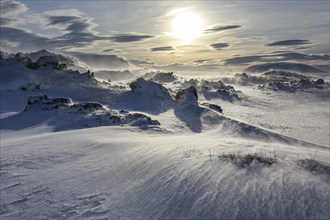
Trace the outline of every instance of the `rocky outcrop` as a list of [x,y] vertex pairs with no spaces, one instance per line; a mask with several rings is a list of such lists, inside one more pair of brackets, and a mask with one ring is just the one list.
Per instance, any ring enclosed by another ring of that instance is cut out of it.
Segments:
[[315,81],[313,82],[318,85],[325,84],[325,81],[322,79],[318,79]]
[[37,83],[29,82],[27,83],[26,83],[20,86],[20,89],[24,91],[39,91],[41,88],[41,83]]
[[298,90],[311,89],[321,89],[323,88],[324,80],[322,79],[316,80],[318,81],[314,81],[307,79],[302,79],[298,80],[293,80],[284,82],[282,81],[276,81],[266,84],[258,86],[259,89],[270,89],[275,91],[279,91],[294,92]]
[[15,60],[18,62],[20,62],[25,66],[30,69],[37,69],[40,67],[35,63],[30,59],[31,58],[26,57],[21,53],[17,53],[15,56]]
[[132,92],[138,94],[136,93],[142,94],[151,98],[155,98],[161,100],[172,100],[172,98],[170,94],[166,88],[159,84],[151,81],[150,80],[146,80],[142,78],[138,78],[137,80],[129,84],[130,89],[131,87]]
[[76,123],[83,125],[83,127],[87,127],[104,126],[110,126],[127,125],[140,127],[147,128],[150,126],[159,126],[160,124],[157,120],[153,120],[148,116],[138,113],[130,113],[127,111],[122,111],[118,112],[114,110],[108,109],[99,103],[95,102],[73,103],[70,98],[60,97],[49,97],[46,95],[39,96],[29,96],[27,106],[25,107],[25,111],[36,111],[49,112],[50,114],[54,114],[54,116],[66,118],[67,117],[71,118],[67,121],[73,120],[76,127]]
[[55,98],[49,97],[46,95],[42,95],[40,96],[29,96],[27,105],[28,104],[25,108],[25,111],[32,109],[47,110],[53,110],[58,109],[61,107],[70,107],[73,103],[71,99],[69,98],[62,98],[64,97],[59,98]]
[[159,82],[162,83],[166,83],[173,82],[178,78],[172,73],[174,72],[163,72],[160,71],[156,72],[149,72],[144,75],[144,78],[147,78],[153,81]]
[[57,57],[55,56],[43,56],[39,58],[36,62],[37,66],[41,67],[42,66],[50,66],[54,69],[58,69],[59,65],[59,62]]
[[233,102],[231,101],[238,100],[239,102],[240,98],[238,92],[233,87],[229,85],[225,85],[223,82],[219,81],[210,81],[204,80],[201,82],[200,91],[204,96],[207,100],[209,100],[213,98],[219,98],[223,100]]
[[178,102],[183,104],[184,103],[189,104],[198,105],[197,100],[198,102],[198,96],[197,89],[193,86],[191,86],[178,92],[175,97],[175,101],[176,99]]

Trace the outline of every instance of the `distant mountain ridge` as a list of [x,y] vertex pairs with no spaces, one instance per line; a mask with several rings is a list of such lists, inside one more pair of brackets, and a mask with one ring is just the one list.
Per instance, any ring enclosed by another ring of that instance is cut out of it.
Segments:
[[[110,55],[91,53],[72,52],[60,53],[51,52],[43,49],[36,52],[32,52],[26,53],[18,52],[21,56],[25,56],[29,58],[35,63],[40,57],[45,56],[53,56],[57,57],[59,62],[66,64],[69,68],[77,67],[81,72],[88,69],[99,70],[117,70],[126,69],[130,67],[130,63],[125,59],[116,55]],[[3,58],[14,57],[15,55],[8,52],[2,49],[0,51],[0,56]]]
[[70,52],[72,53],[68,53],[73,56],[78,58],[81,61],[85,63],[92,68],[97,69],[105,69],[116,70],[130,67],[130,65],[128,61],[123,58],[116,55],[108,55],[92,53]]
[[253,73],[260,73],[267,72],[273,70],[291,71],[295,72],[304,73],[323,73],[325,72],[321,70],[313,67],[309,65],[298,63],[291,63],[281,62],[277,62],[275,63],[269,63],[254,65],[249,67],[245,69],[246,72]]

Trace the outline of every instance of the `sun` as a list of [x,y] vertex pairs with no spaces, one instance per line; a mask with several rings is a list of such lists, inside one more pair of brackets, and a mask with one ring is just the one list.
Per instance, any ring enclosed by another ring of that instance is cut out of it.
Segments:
[[179,14],[173,19],[172,28],[172,35],[175,37],[179,38],[181,41],[186,42],[190,42],[197,38],[202,34],[203,30],[203,22],[201,18],[196,14],[191,12],[183,12]]

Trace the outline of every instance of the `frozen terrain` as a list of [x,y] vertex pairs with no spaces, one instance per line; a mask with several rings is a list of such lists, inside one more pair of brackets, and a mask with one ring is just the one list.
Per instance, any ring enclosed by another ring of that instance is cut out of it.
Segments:
[[[172,72],[135,71],[104,66],[95,69],[83,59],[90,59],[85,54],[60,55],[44,51],[26,54],[11,54],[1,53],[1,112],[0,215],[1,219],[329,219],[330,193],[330,124],[329,79],[322,73],[278,70],[256,71],[228,75],[218,74],[196,77],[183,76]],[[115,63],[130,65],[118,57],[110,57]]]

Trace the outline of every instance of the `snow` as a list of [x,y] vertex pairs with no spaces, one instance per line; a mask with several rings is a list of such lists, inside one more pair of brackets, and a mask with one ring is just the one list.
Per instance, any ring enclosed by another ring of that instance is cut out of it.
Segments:
[[[178,77],[173,73],[151,75],[145,78],[130,79],[107,83],[101,82],[87,74],[68,69],[59,70],[52,67],[29,69],[6,53],[6,59],[1,58],[1,83],[0,128],[1,154],[0,161],[1,219],[201,219],[328,219],[330,215],[329,207],[330,203],[329,166],[330,159],[329,82],[325,77],[324,83],[315,83],[319,77],[286,72],[267,74],[220,76],[201,79],[192,79],[187,76]],[[296,80],[297,84],[303,79],[309,86],[298,87],[290,92],[260,86],[275,82],[287,83]],[[225,91],[227,96],[221,94]]]

